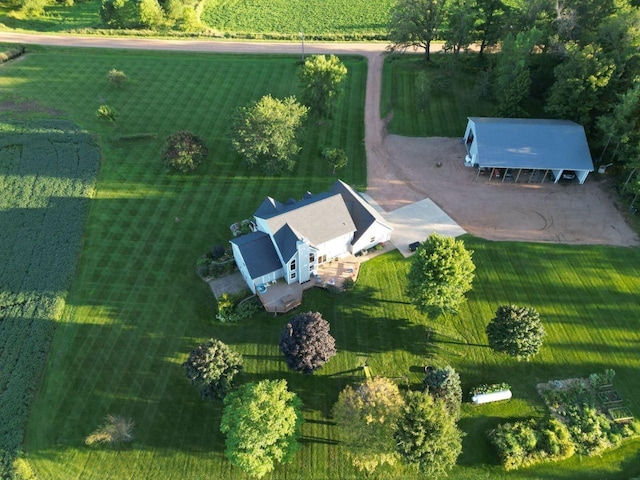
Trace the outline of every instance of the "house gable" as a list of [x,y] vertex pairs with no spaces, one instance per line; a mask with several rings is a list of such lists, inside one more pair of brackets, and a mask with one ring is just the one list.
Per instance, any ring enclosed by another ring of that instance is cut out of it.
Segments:
[[263,232],[253,232],[233,239],[230,242],[240,254],[249,276],[253,280],[262,276],[282,269],[282,264],[269,235]]

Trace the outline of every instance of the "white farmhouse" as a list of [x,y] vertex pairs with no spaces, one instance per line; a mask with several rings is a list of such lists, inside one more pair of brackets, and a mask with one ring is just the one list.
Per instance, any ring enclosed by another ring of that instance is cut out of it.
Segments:
[[231,240],[233,254],[239,269],[252,292],[256,292],[256,286],[284,278],[288,284],[297,282],[302,283],[309,281],[317,272],[318,266],[325,262],[353,254],[390,240],[392,229],[366,201],[346,183],[337,180],[329,191],[314,195],[308,192],[298,201],[292,200],[282,203],[270,197],[265,199],[254,214],[255,227],[253,232]]

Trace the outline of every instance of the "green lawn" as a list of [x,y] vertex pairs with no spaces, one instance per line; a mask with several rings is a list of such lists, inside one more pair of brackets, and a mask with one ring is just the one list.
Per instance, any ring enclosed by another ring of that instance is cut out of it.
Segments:
[[[506,474],[484,438],[484,431],[503,420],[543,414],[543,406],[534,389],[537,382],[616,369],[618,389],[636,415],[640,415],[640,371],[639,249],[489,242],[467,236],[465,240],[474,253],[478,277],[460,315],[429,322],[407,304],[403,292],[408,264],[396,251],[364,264],[356,291],[338,296],[314,290],[307,293],[301,310],[318,310],[330,321],[339,353],[315,376],[288,373],[276,343],[287,318],[261,314],[233,326],[214,323],[215,303],[208,287],[195,276],[194,259],[213,244],[229,240],[228,224],[250,215],[267,194],[281,200],[329,187],[334,178],[319,158],[323,146],[345,147],[351,162],[340,177],[360,188],[365,182],[363,114],[365,61],[346,59],[350,74],[345,98],[332,123],[312,126],[303,137],[303,153],[294,176],[268,177],[248,171],[230,150],[225,133],[234,108],[269,92],[279,97],[296,92],[295,59],[288,57],[229,56],[60,49],[39,49],[21,61],[3,67],[0,88],[15,100],[36,100],[42,108],[63,110],[65,117],[98,134],[104,157],[95,197],[91,203],[78,270],[55,333],[44,378],[30,416],[25,451],[39,479],[157,478],[161,479],[246,478],[223,458],[224,440],[219,433],[220,405],[202,401],[184,377],[181,365],[193,346],[213,335],[245,355],[244,381],[283,377],[304,402],[303,447],[293,461],[265,478],[339,479],[358,477],[338,445],[330,409],[344,385],[364,378],[358,367],[366,360],[375,374],[397,378],[401,385],[418,385],[424,365],[450,363],[461,373],[464,390],[479,383],[505,381],[513,385],[513,401],[476,408],[465,405],[461,424],[466,433],[463,453],[451,478],[472,479],[587,478],[627,478],[640,474],[639,440],[596,458],[580,458]],[[539,310],[549,334],[540,356],[521,364],[489,351],[483,329],[498,305],[510,302],[534,306]],[[167,174],[157,158],[165,135],[186,127],[205,137],[211,153],[209,163],[191,175]],[[88,448],[82,442],[108,412],[129,415],[136,423],[136,441],[122,450]],[[95,109],[105,101],[122,114],[116,127],[104,126],[95,117]],[[106,73],[111,67],[126,71],[132,82],[121,91],[106,84]],[[129,144],[115,141],[119,134],[157,132],[158,139]],[[420,478],[400,467],[387,468],[377,478]]]
[[[478,74],[481,70],[475,54],[461,54],[460,59],[449,55],[433,54],[431,64],[425,65],[422,55],[408,55],[401,57],[390,57],[385,61],[383,75],[383,92],[381,100],[381,113],[383,118],[393,111],[393,117],[388,127],[389,133],[408,136],[431,136],[462,137],[469,116],[492,116],[493,108],[489,102],[480,98],[477,83]],[[427,98],[422,104],[417,100],[416,79],[422,70],[426,74],[429,87]]]

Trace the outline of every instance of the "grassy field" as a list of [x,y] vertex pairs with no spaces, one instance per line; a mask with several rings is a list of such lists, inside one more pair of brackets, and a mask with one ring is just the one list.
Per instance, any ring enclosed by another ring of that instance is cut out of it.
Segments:
[[[408,136],[434,136],[457,137],[463,135],[468,116],[491,116],[493,108],[490,102],[481,99],[477,85],[480,69],[477,63],[477,56],[473,54],[467,55],[462,54],[458,60],[451,55],[442,55],[434,54],[430,64],[425,65],[422,55],[409,55],[401,57],[390,57],[385,61],[383,73],[383,92],[381,100],[381,113],[384,118],[393,111],[393,118],[388,127],[389,133]],[[418,86],[417,82],[420,72],[425,72],[427,85],[427,93],[423,101],[419,101]]]
[[[307,39],[382,39],[386,37],[389,7],[393,4],[393,0],[314,0],[310,1],[296,0],[258,0],[250,2],[235,0],[206,0],[202,15],[202,22],[208,27],[219,34],[236,37],[299,38],[299,32],[304,32]],[[61,32],[77,30],[104,28],[99,15],[100,0],[89,0],[81,2],[75,2],[73,6],[58,4],[47,7],[44,15],[38,18],[25,18],[18,10],[17,4],[10,2],[0,2],[0,23],[9,28],[49,32]]]
[[[346,148],[351,162],[340,178],[362,188],[365,181],[363,138],[364,60],[346,59],[350,73],[345,98],[332,123],[312,126],[303,137],[303,154],[293,177],[265,177],[247,170],[230,151],[226,136],[228,121],[236,107],[270,92],[279,97],[296,92],[295,60],[287,57],[227,56],[59,49],[40,49],[19,62],[3,67],[0,89],[16,103],[25,105],[26,116],[58,111],[84,128],[97,132],[105,154],[95,196],[91,203],[78,270],[55,334],[44,379],[30,417],[26,442],[27,457],[40,479],[159,478],[163,479],[246,478],[223,458],[223,438],[219,433],[220,405],[202,401],[183,376],[182,363],[193,346],[213,335],[242,352],[246,360],[242,381],[284,377],[305,403],[302,449],[292,462],[266,478],[359,479],[340,448],[329,412],[342,387],[363,377],[358,367],[366,360],[374,374],[397,378],[401,385],[418,385],[423,365],[451,363],[461,374],[465,390],[478,383],[505,381],[513,385],[514,401],[477,408],[465,405],[461,425],[466,433],[463,453],[451,479],[626,478],[640,474],[640,441],[632,441],[598,458],[579,458],[508,474],[501,468],[483,433],[503,420],[544,414],[543,405],[534,390],[537,382],[616,369],[618,389],[637,416],[640,412],[639,292],[640,249],[489,242],[465,236],[478,268],[474,288],[459,315],[430,323],[407,303],[403,293],[408,262],[394,252],[364,264],[356,291],[335,297],[323,291],[309,291],[301,309],[318,310],[329,320],[339,353],[316,376],[289,374],[276,345],[287,318],[261,314],[233,326],[214,323],[215,303],[207,286],[194,275],[194,259],[215,243],[224,243],[229,237],[228,224],[250,215],[267,194],[281,200],[328,187],[334,179],[319,158],[324,145]],[[549,334],[541,354],[530,362],[517,363],[489,351],[483,329],[498,305],[511,302],[537,307]],[[185,127],[205,137],[211,153],[209,162],[191,175],[167,174],[158,159],[163,137]],[[124,414],[136,421],[136,441],[122,450],[87,448],[83,442],[108,413]],[[115,128],[102,124],[95,118],[95,109],[105,101],[121,112]],[[106,72],[111,68],[124,70],[132,80],[122,91],[107,85]],[[116,141],[121,134],[158,133],[158,139],[132,143]],[[399,467],[383,469],[376,478],[419,478]]]

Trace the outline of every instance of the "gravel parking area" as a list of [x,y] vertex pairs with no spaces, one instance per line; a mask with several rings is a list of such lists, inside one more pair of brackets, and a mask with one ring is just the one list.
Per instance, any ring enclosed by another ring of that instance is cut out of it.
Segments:
[[491,240],[506,240],[552,242],[571,244],[605,244],[621,246],[639,245],[638,236],[627,224],[604,187],[604,180],[597,180],[591,175],[584,184],[554,184],[550,182],[542,184],[488,182],[488,177],[480,176],[476,182],[476,169],[464,166],[465,149],[459,138],[411,138],[389,135],[382,138],[383,155],[369,157],[369,187],[367,191],[385,211],[390,211],[428,197],[439,206],[463,228],[474,235]]

